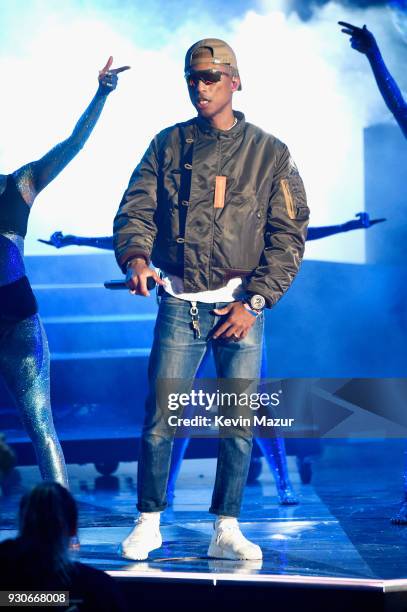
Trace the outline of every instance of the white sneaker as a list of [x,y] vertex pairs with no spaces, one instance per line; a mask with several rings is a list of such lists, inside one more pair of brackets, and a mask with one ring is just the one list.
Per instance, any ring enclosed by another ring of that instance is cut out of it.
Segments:
[[207,556],[220,559],[241,560],[262,560],[262,554],[261,548],[244,537],[238,525],[237,519],[231,517],[225,518],[217,519],[214,525],[214,532],[208,550]]
[[143,560],[147,559],[150,552],[162,546],[162,539],[160,531],[160,512],[153,513],[141,513],[135,522],[136,524],[131,532],[121,544],[121,553],[123,557],[134,560]]

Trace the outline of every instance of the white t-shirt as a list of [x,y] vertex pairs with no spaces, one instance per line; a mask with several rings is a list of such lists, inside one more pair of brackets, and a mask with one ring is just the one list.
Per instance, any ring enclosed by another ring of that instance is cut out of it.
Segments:
[[175,275],[167,274],[162,271],[162,278],[166,283],[164,288],[166,292],[175,297],[184,300],[208,303],[221,302],[232,302],[244,297],[245,293],[242,284],[242,279],[238,277],[230,279],[226,285],[218,289],[192,293],[185,293],[183,279]]

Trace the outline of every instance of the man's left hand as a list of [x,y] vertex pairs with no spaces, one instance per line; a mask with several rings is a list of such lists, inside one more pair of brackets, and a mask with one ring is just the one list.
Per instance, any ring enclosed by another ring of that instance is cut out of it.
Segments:
[[225,321],[214,331],[213,338],[216,339],[221,338],[237,342],[245,338],[253,325],[255,323],[256,317],[249,312],[241,301],[235,301],[225,307],[220,309],[214,309],[213,312],[218,315],[229,315]]

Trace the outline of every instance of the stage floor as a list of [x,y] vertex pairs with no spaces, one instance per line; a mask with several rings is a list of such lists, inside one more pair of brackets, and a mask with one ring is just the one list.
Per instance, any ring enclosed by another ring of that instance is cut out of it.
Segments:
[[[192,459],[184,461],[179,479],[173,508],[166,509],[162,519],[164,546],[144,562],[133,562],[122,559],[118,553],[118,545],[131,528],[135,513],[135,463],[121,464],[117,473],[108,477],[100,476],[92,465],[69,467],[72,490],[79,504],[81,549],[78,559],[120,577],[219,579],[226,576],[230,579],[267,581],[312,582],[321,584],[381,586],[385,583],[407,589],[407,527],[391,525],[389,519],[397,510],[402,488],[401,477],[403,446],[401,442],[328,445],[315,464],[312,485],[301,485],[293,459],[288,458],[292,480],[300,499],[299,506],[283,507],[278,505],[273,479],[265,463],[258,484],[246,487],[241,523],[243,533],[263,548],[264,561],[239,562],[208,559],[206,553],[212,529],[212,517],[208,514],[215,467],[215,459]],[[0,498],[1,520],[0,540],[15,535],[15,521],[20,494],[38,480],[38,470],[31,466],[18,469],[21,480]]]

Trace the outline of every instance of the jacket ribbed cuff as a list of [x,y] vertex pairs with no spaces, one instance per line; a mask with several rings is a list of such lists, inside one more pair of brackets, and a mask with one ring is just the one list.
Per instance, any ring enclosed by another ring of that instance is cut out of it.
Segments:
[[145,260],[147,265],[149,265],[151,261],[148,252],[137,250],[132,251],[128,251],[121,256],[118,260],[119,265],[123,273],[126,274],[127,270],[127,266],[129,262],[133,259],[137,257],[143,257]]

